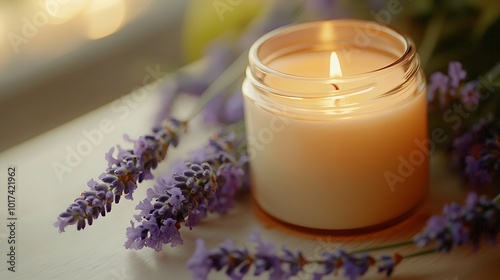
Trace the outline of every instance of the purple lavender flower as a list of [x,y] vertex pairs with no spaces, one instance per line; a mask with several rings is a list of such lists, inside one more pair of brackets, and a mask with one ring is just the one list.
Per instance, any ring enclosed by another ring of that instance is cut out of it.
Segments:
[[203,112],[203,118],[205,123],[210,124],[227,124],[236,123],[242,120],[244,116],[243,105],[243,96],[240,88],[234,93],[228,96],[221,94],[215,97],[208,103]]
[[382,264],[378,266],[378,272],[385,272],[387,276],[391,276],[393,272],[396,265],[402,260],[402,256],[400,254],[396,253],[394,256],[390,256],[386,255],[381,256],[379,260]]
[[463,70],[462,65],[460,62],[455,61],[449,63],[448,72],[448,74],[450,78],[450,83],[451,87],[455,88],[459,88],[460,82],[466,78],[467,74],[465,70]]
[[299,251],[297,252],[293,252],[286,248],[283,248],[284,256],[283,254],[282,261],[283,263],[288,265],[288,269],[290,276],[294,276],[298,274],[299,272],[303,270],[304,266],[308,263],[307,259],[303,256],[303,253]]
[[435,245],[435,250],[421,252],[404,256],[397,253],[393,255],[383,255],[375,257],[366,253],[368,251],[373,251],[391,247],[405,246],[411,244],[412,242],[401,242],[381,247],[369,248],[364,252],[350,253],[342,249],[324,252],[319,259],[307,259],[301,251],[294,251],[284,248],[279,253],[273,244],[262,240],[258,231],[253,232],[249,239],[255,244],[255,253],[250,253],[246,248],[240,249],[234,248],[231,242],[227,241],[220,247],[210,250],[206,249],[203,241],[199,240],[194,254],[188,262],[188,269],[192,271],[195,279],[207,279],[210,270],[220,271],[226,268],[226,274],[232,279],[242,279],[254,266],[254,275],[258,276],[268,272],[270,279],[288,279],[304,271],[305,266],[315,263],[318,270],[313,273],[313,280],[321,280],[325,276],[342,272],[345,277],[352,280],[363,276],[371,267],[376,265],[379,273],[384,273],[388,276],[392,275],[395,268],[403,259],[437,251],[450,251],[454,245],[462,245],[471,241],[477,250],[481,237],[485,235],[494,243],[500,228],[500,201],[490,199],[485,196],[479,196],[475,193],[470,193],[467,197],[464,207],[454,203],[443,206],[443,215],[429,218],[426,228],[414,238],[413,242],[420,247],[424,247],[431,244]]
[[486,185],[492,183],[492,178],[487,167],[483,165],[480,159],[479,160],[471,156],[465,156],[465,166],[464,173],[468,178],[468,182],[474,187]]
[[436,243],[435,247],[437,251],[442,251],[444,250],[448,252],[453,248],[454,242],[453,236],[451,235],[451,231],[448,227],[447,221],[444,217],[440,216],[432,216],[428,221],[426,227],[423,232],[415,236],[414,241],[418,246],[423,247],[432,242]]
[[226,275],[230,277],[230,279],[242,279],[248,272],[251,264],[251,260],[246,250],[235,250],[230,240],[226,241],[216,250],[210,251],[205,248],[204,241],[199,238],[196,242],[196,247],[195,252],[191,258],[187,263],[187,268],[193,272],[193,278],[198,280],[203,280],[208,278],[208,273],[213,269],[219,271],[226,267]]
[[434,242],[436,251],[450,251],[454,245],[463,245],[471,240],[477,250],[481,236],[485,234],[489,236],[490,240],[494,243],[497,234],[500,229],[500,203],[491,200],[484,196],[479,197],[473,192],[468,195],[466,200],[466,204],[463,206],[453,203],[444,206],[443,211],[443,216],[432,216],[428,221],[426,228],[420,233],[415,236],[414,241],[418,246],[423,247]]
[[331,252],[324,252],[322,256],[318,259],[312,260],[306,258],[301,251],[293,251],[283,247],[280,254],[272,243],[263,242],[258,231],[254,231],[249,238],[255,245],[255,251],[252,255],[246,248],[238,249],[233,247],[231,242],[227,241],[217,248],[210,250],[206,249],[203,240],[197,240],[195,252],[187,264],[187,268],[192,271],[195,279],[207,279],[209,272],[212,270],[220,271],[225,269],[227,275],[232,279],[241,279],[246,276],[253,266],[254,270],[253,276],[259,276],[265,273],[269,274],[269,279],[281,280],[290,278],[304,272],[307,265],[312,263],[316,263],[319,271],[313,274],[313,280],[320,280],[325,276],[331,275],[342,269],[344,276],[350,279],[357,279],[368,271],[370,267],[379,264],[378,270],[388,275],[392,273],[396,265],[404,258],[398,254],[376,258],[366,254],[356,253],[351,254],[341,249]]
[[196,248],[194,253],[187,263],[187,268],[193,272],[193,278],[196,280],[204,280],[208,279],[208,275],[210,271],[213,267],[213,262],[210,256],[210,252],[205,246],[205,242],[201,239],[196,239]]
[[338,264],[341,259],[337,252],[323,252],[322,257],[318,262],[321,272],[315,272],[313,275],[313,280],[319,280],[323,279],[323,277],[331,274],[335,272]]
[[470,193],[467,198],[463,218],[464,222],[469,226],[469,237],[473,244],[475,249],[477,250],[482,236],[485,235],[489,238],[491,243],[495,244],[498,232],[500,231],[500,204],[498,201],[494,201],[485,196],[479,196],[475,193]]
[[443,207],[443,214],[446,220],[449,221],[448,228],[452,238],[457,245],[462,245],[468,242],[468,236],[469,232],[464,226],[464,225],[461,221],[464,209],[463,207],[453,201],[452,203],[448,204]]
[[224,118],[226,123],[236,123],[244,119],[244,110],[243,106],[244,104],[243,99],[243,95],[240,86],[238,91],[234,93],[236,94],[230,95],[226,101],[226,105],[224,109]]
[[465,133],[460,136],[455,137],[452,144],[453,146],[453,151],[455,152],[457,157],[461,158],[465,158],[470,152],[471,148],[473,145],[474,137],[474,133]]
[[444,109],[450,106],[455,102],[459,102],[469,107],[478,105],[480,100],[479,87],[479,82],[475,80],[463,85],[463,81],[466,77],[466,72],[462,68],[461,62],[454,62],[450,62],[448,68],[448,75],[446,75],[441,72],[435,72],[430,77],[430,81],[427,88],[428,89],[427,96],[431,110],[438,108]]
[[[178,141],[178,134],[181,123],[173,119],[162,127],[153,129],[153,134],[144,136],[135,141],[134,149],[130,150],[124,150],[118,147],[118,154],[117,158],[113,157],[115,149],[111,148],[110,152],[105,156],[108,161],[108,167],[106,171],[99,176],[101,183],[92,179],[88,183],[90,190],[82,192],[81,196],[77,198],[64,212],[60,214],[54,225],[61,233],[69,225],[77,224],[77,230],[85,229],[86,224],[92,225],[93,220],[110,212],[113,203],[118,203],[123,195],[128,199],[132,200],[134,191],[137,187],[137,183],[143,180],[152,178],[151,169],[156,168],[157,164],[165,158],[170,145],[176,146]],[[144,204],[140,207],[144,208]]]
[[436,72],[430,76],[430,82],[428,86],[428,102],[433,102],[436,97],[439,98],[440,104],[442,104],[446,102],[445,98],[445,94],[448,90],[449,77],[440,72]]
[[371,265],[375,262],[373,258],[365,254],[361,256],[356,256],[350,255],[344,251],[341,251],[341,254],[343,262],[344,276],[351,280],[355,280],[366,273]]
[[479,81],[475,80],[467,83],[459,89],[460,98],[462,103],[463,104],[469,107],[472,107],[478,105],[480,101],[480,95],[478,91],[479,85],[480,85]]
[[135,216],[136,220],[141,223],[136,228],[132,221],[132,227],[127,229],[127,241],[124,247],[132,249],[140,249],[145,246],[160,251],[162,245],[170,243],[172,247],[183,243],[179,231],[182,223],[191,229],[210,212],[223,214],[233,207],[236,193],[245,186],[245,173],[243,169],[247,167],[247,162],[240,160],[246,158],[241,148],[242,138],[231,134],[225,135],[221,134],[210,141],[209,145],[193,153],[192,159],[197,160],[185,163],[186,168],[181,172],[172,174],[171,181],[161,177],[158,181],[158,185],[148,191],[148,198],[141,202],[136,208],[141,213]]
[[286,272],[282,269],[280,260],[276,254],[276,250],[274,245],[270,242],[266,243],[262,241],[259,231],[254,231],[249,237],[250,241],[256,244],[256,250],[254,260],[255,266],[255,270],[254,275],[258,276],[267,271],[271,271],[271,275],[270,278],[273,277],[273,279],[282,279],[282,277]]
[[203,111],[203,121],[208,124],[212,125],[221,122],[222,118],[223,118],[221,109],[224,107],[224,101],[225,103],[224,97],[222,94],[218,94],[220,95],[215,96],[205,107]]
[[500,167],[500,133],[500,122],[491,116],[487,119],[480,119],[470,130],[465,130],[454,139],[451,152],[460,169],[465,180],[474,188],[478,188],[485,185],[494,184],[495,176],[499,173]]

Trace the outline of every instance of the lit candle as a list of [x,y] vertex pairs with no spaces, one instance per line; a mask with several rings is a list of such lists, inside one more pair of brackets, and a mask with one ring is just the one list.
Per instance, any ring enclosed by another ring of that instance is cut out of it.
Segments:
[[425,198],[428,187],[428,163],[425,82],[412,40],[393,30],[371,22],[348,20],[309,23],[276,30],[259,39],[251,48],[249,66],[243,88],[251,168],[253,197],[259,206],[270,215],[284,222],[308,228],[332,230],[359,229],[391,223],[412,212]]

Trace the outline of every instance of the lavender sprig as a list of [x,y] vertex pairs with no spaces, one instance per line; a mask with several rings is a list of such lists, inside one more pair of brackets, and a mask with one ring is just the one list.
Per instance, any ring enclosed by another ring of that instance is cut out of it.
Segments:
[[313,273],[312,279],[319,280],[328,275],[342,273],[347,279],[357,279],[368,271],[370,267],[375,266],[380,273],[390,276],[398,263],[402,260],[402,256],[398,254],[376,257],[363,253],[349,253],[342,249],[324,252],[319,259],[307,259],[301,251],[292,251],[283,247],[280,253],[272,243],[264,243],[256,230],[249,238],[250,241],[256,244],[254,253],[250,253],[247,248],[239,249],[234,248],[231,241],[226,241],[218,248],[211,250],[206,249],[203,239],[197,239],[195,252],[187,264],[187,268],[193,272],[194,279],[200,280],[207,279],[208,275],[211,270],[219,271],[224,270],[229,279],[240,279],[249,274],[253,266],[253,276],[259,276],[265,273],[269,273],[269,279],[287,279],[300,273],[306,271],[306,267],[316,264],[317,271]]
[[134,149],[125,150],[118,146],[118,153],[116,158],[112,156],[115,151],[114,147],[105,155],[108,162],[108,167],[105,172],[99,176],[99,182],[92,179],[87,183],[90,190],[85,191],[62,213],[58,217],[54,226],[59,228],[59,232],[64,232],[66,227],[70,225],[76,224],[78,230],[84,229],[87,223],[92,226],[93,220],[110,212],[113,203],[118,203],[124,194],[126,199],[133,200],[133,193],[139,183],[146,179],[152,179],[153,177],[151,170],[157,167],[158,163],[166,157],[169,146],[177,146],[179,131],[184,124],[176,120],[171,120],[154,129],[152,134],[143,136],[134,141]]
[[448,71],[448,75],[446,75],[441,72],[435,72],[430,77],[430,81],[427,88],[427,96],[430,110],[443,110],[449,107],[456,102],[460,103],[466,106],[476,106],[480,101],[481,96],[479,90],[480,83],[476,80],[465,83],[467,72],[462,67],[462,63],[455,61],[449,63]]
[[[243,100],[241,92],[241,78],[244,74],[247,63],[246,52],[257,39],[266,33],[279,27],[295,22],[297,14],[304,10],[314,12],[318,11],[311,8],[307,1],[299,1],[280,0],[272,1],[262,6],[262,12],[253,20],[248,25],[241,36],[235,40],[232,32],[222,34],[207,45],[204,50],[204,57],[207,65],[200,71],[180,71],[176,77],[176,83],[164,88],[164,102],[157,118],[161,120],[170,116],[170,110],[174,100],[174,96],[184,93],[196,96],[202,96],[202,102],[193,112],[203,111],[203,119],[208,125],[238,123],[243,117]],[[329,10],[336,11],[330,3]]]
[[126,231],[127,239],[125,247],[129,249],[141,249],[146,246],[160,251],[163,244],[169,244],[173,247],[183,243],[179,230],[183,224],[191,229],[210,212],[224,214],[234,206],[235,194],[247,186],[245,169],[247,165],[247,157],[242,147],[242,139],[233,134],[223,136],[219,135],[210,141],[209,145],[193,153],[191,157],[192,162],[185,162],[186,167],[182,172],[173,174],[171,178],[162,178],[154,188],[148,190],[148,198],[144,199],[136,208],[141,213],[134,217],[140,223],[137,227],[132,220],[131,225]]
[[[428,87],[428,100],[430,111],[437,111],[444,114],[440,117],[448,123],[452,122],[451,128],[452,140],[448,146],[451,156],[466,182],[475,189],[479,187],[492,184],[500,169],[500,123],[495,115],[495,110],[489,110],[487,117],[479,118],[481,112],[476,112],[480,105],[490,106],[496,101],[485,102],[485,97],[490,96],[491,92],[484,95],[481,94],[486,90],[477,79],[466,83],[467,72],[462,67],[461,62],[449,62],[448,75],[438,72],[431,75]],[[451,117],[450,113],[456,113],[456,117]],[[471,119],[466,121],[467,117]]]
[[479,196],[474,192],[469,193],[463,206],[453,202],[444,206],[443,211],[441,216],[432,216],[427,222],[425,229],[420,233],[415,236],[414,241],[419,247],[424,247],[433,243],[436,251],[445,251],[450,252],[454,245],[463,245],[471,242],[477,251],[482,236],[486,235],[494,245],[496,241],[497,235],[500,230],[500,205],[499,196],[493,200],[489,199],[485,196]]
[[469,130],[464,131],[456,137],[452,143],[451,154],[460,169],[463,170],[463,175],[465,179],[474,189],[485,185],[492,184],[496,176],[500,171],[500,122],[491,115],[488,119],[481,119]]
[[[268,272],[270,279],[288,279],[302,272],[311,271],[305,267],[315,264],[317,269],[313,274],[313,279],[319,280],[328,275],[342,273],[346,279],[357,279],[362,276],[373,267],[377,267],[377,271],[390,276],[398,264],[404,259],[441,251],[449,251],[456,245],[473,244],[474,250],[478,249],[481,238],[485,235],[494,243],[500,228],[500,195],[492,200],[484,196],[479,196],[475,193],[469,193],[464,206],[452,203],[444,207],[442,216],[433,216],[429,219],[426,228],[412,240],[363,249],[350,252],[340,248],[334,251],[326,251],[318,259],[309,259],[300,251],[293,251],[283,248],[279,254],[273,243],[266,243],[262,241],[257,231],[250,236],[250,241],[256,244],[253,254],[247,248],[239,249],[234,248],[231,241],[224,242],[220,247],[210,250],[206,248],[203,240],[197,239],[195,252],[187,263],[187,268],[191,270],[195,279],[207,279],[209,273],[213,270],[220,271],[225,270],[226,275],[231,279],[242,279],[253,270],[253,275],[258,276]],[[406,255],[396,254],[369,255],[368,252],[411,245],[415,244],[421,248],[434,244],[433,248]]]

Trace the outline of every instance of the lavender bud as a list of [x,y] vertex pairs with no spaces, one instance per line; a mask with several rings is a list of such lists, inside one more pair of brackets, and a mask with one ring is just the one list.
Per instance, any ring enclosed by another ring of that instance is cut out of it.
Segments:
[[[113,175],[109,175],[104,177],[101,180],[106,183],[112,183],[112,182],[117,180],[119,178]],[[102,184],[99,190],[105,190],[105,186],[102,186]],[[96,185],[95,189],[98,190]]]
[[102,191],[97,192],[96,196],[97,198],[102,200],[103,199],[105,198],[106,194],[105,192],[101,190]]
[[106,199],[112,199],[114,196],[112,192],[111,191],[107,191],[106,194]]
[[114,171],[114,174],[118,176],[121,176],[126,174],[127,173],[128,173],[126,169],[123,167],[118,167],[120,168],[116,168]]
[[79,200],[75,202],[83,209],[85,209],[87,207],[88,203],[86,201],[82,200]]
[[81,230],[85,228],[86,222],[85,224],[85,220],[81,219],[79,221],[78,219],[77,226],[77,230]]
[[204,170],[208,170],[211,171],[211,168],[209,164],[205,162],[204,161],[201,165]]
[[64,212],[60,214],[59,217],[63,218],[67,218],[71,216],[72,216],[72,214],[68,212]]
[[153,208],[155,209],[159,209],[163,207],[164,205],[164,203],[157,202],[153,204]]
[[93,208],[93,212],[92,214],[94,219],[97,219],[99,217],[100,211],[98,207],[94,207],[96,208]]
[[175,181],[173,184],[173,188],[174,187],[181,189],[185,189],[189,188],[187,184],[185,183],[187,182],[179,182]]
[[104,184],[98,184],[94,186],[94,189],[97,191],[106,191],[108,190],[108,186]]
[[189,167],[192,168],[190,169],[196,172],[197,171],[201,171],[202,169],[203,168],[199,165],[197,164],[193,164]]
[[88,196],[94,196],[98,193],[95,191],[84,191],[82,194],[87,197]]
[[195,179],[191,177],[186,181],[186,184],[188,188],[192,188],[195,183]]
[[71,224],[75,222],[76,220],[74,216],[71,216],[67,221],[68,224]]
[[175,180],[179,182],[186,182],[189,178],[183,175],[178,174],[174,174],[173,173],[172,178]]
[[192,170],[187,170],[183,172],[183,175],[187,177],[193,177],[195,174],[196,173]]
[[89,215],[88,217],[87,215],[87,222],[89,226],[92,225],[93,221],[93,216]]

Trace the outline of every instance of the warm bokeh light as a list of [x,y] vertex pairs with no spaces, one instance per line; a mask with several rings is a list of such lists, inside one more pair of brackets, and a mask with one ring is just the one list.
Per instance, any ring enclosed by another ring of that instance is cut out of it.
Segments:
[[122,26],[125,16],[125,5],[123,0],[92,0],[84,13],[84,19],[86,22],[86,34],[89,39],[97,39],[105,37],[114,33]]
[[50,23],[53,24],[61,24],[66,22],[70,20],[81,13],[88,5],[92,0],[44,0],[45,4],[45,8],[48,14],[51,18]]
[[10,53],[11,48],[9,44],[8,38],[9,26],[8,27],[9,21],[8,6],[1,3],[0,4],[0,66],[7,63],[7,53]]
[[2,14],[0,12],[0,64],[1,66],[4,62],[5,50],[8,46],[7,46],[5,38],[6,38],[6,34],[4,24],[5,24],[2,18]]

